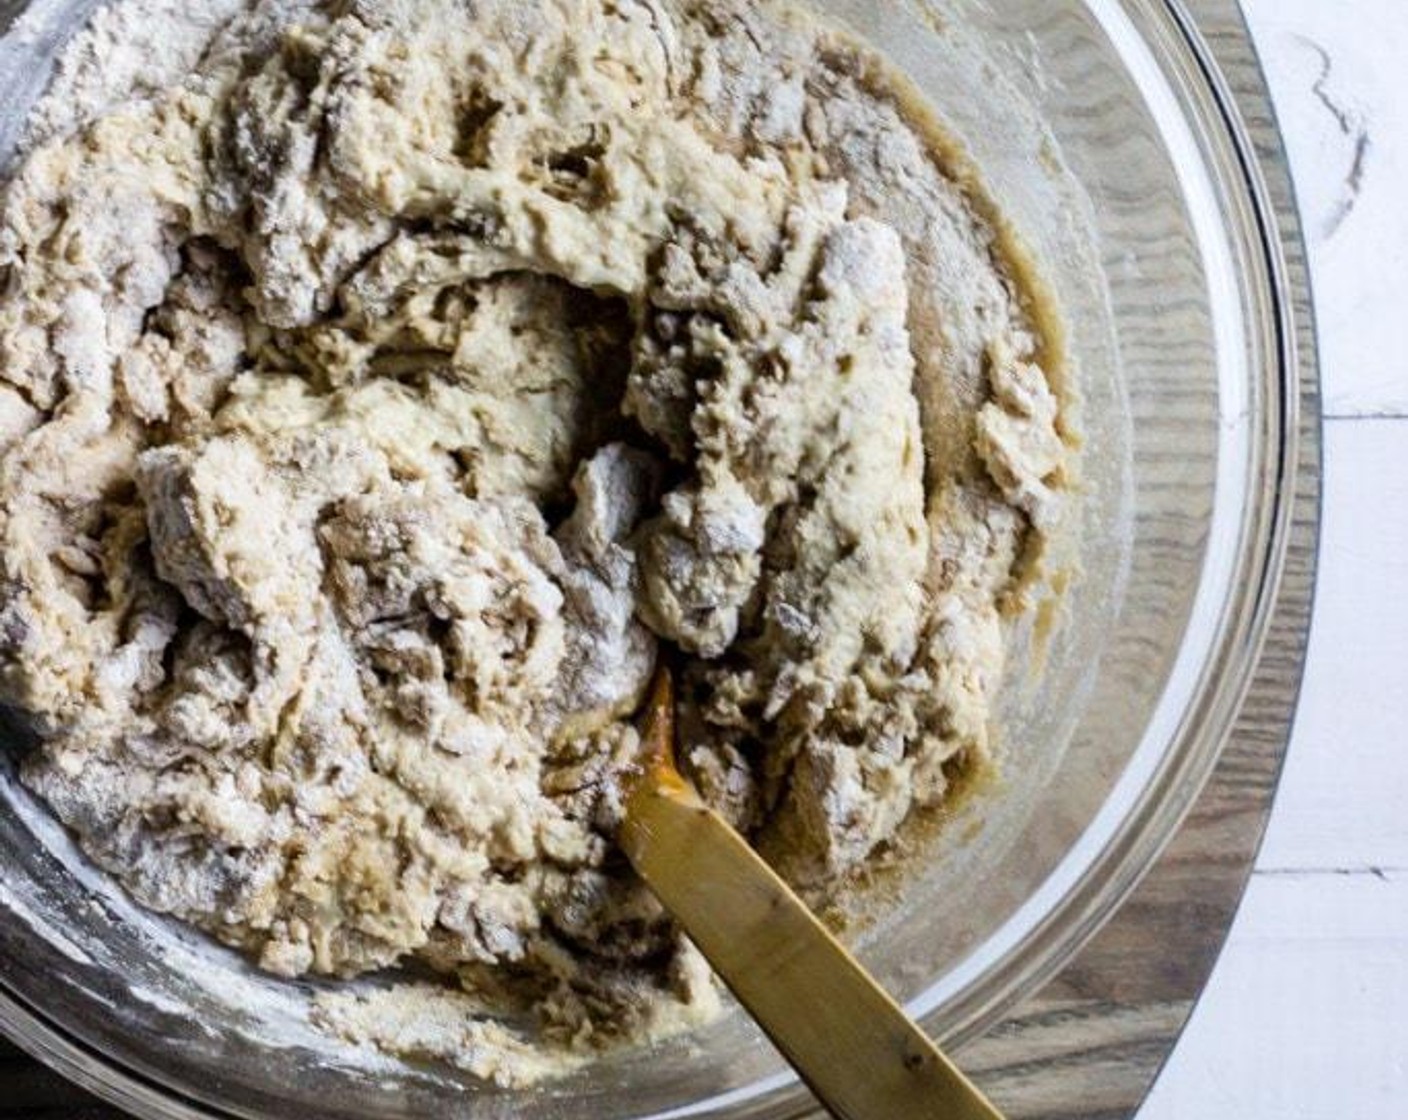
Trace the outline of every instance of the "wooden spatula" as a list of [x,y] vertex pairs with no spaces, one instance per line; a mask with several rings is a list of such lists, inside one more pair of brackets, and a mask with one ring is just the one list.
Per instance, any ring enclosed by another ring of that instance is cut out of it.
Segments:
[[674,698],[671,671],[663,665],[657,671],[642,719],[643,771],[627,792],[625,817],[618,841],[633,865],[729,987],[829,1111],[845,1120],[999,1120],[1001,1115],[864,970],[736,831],[705,805],[676,768],[674,758]]

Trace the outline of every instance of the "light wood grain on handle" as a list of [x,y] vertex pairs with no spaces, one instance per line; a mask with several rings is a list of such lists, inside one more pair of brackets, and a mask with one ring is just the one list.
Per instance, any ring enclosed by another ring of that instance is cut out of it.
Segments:
[[826,1106],[844,1120],[1000,1120],[1000,1115],[868,975],[738,833],[668,772],[648,776],[632,792],[619,841],[634,865],[734,993]]

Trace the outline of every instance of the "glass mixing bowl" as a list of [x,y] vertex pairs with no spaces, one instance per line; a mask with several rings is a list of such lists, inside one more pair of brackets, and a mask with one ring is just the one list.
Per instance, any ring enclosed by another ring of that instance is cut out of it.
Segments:
[[[814,0],[817,8],[873,44],[905,73],[966,145],[1063,304],[1079,381],[1084,449],[1079,509],[1064,549],[1080,562],[1049,640],[1030,624],[1013,636],[1016,671],[1001,714],[1002,780],[950,814],[895,897],[857,937],[860,956],[936,1035],[952,1044],[975,1035],[1066,961],[1148,868],[1208,775],[1250,678],[1280,573],[1295,460],[1296,364],[1283,304],[1278,241],[1249,147],[1192,22],[1174,0]],[[144,913],[87,864],[13,776],[22,733],[10,726],[0,765],[0,1026],[21,1045],[104,1097],[150,1117],[740,1117],[796,1117],[810,1100],[742,1013],[650,1050],[620,1053],[532,1093],[494,1091],[447,1067],[415,1067],[338,1046],[308,1024],[310,985],[271,980],[189,930]],[[0,27],[30,9],[0,45],[0,159],[6,154],[62,43],[97,5],[96,0],[0,1]]]

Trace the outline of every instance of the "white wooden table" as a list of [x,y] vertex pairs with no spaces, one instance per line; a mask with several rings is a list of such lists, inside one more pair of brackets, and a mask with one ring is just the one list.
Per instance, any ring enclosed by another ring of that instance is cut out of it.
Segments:
[[1242,0],[1266,69],[1291,159],[1309,244],[1320,334],[1325,416],[1325,490],[1319,582],[1302,701],[1271,823],[1250,887],[1211,981],[1139,1120],[1399,1120],[1408,1115],[1408,344],[1408,0]]

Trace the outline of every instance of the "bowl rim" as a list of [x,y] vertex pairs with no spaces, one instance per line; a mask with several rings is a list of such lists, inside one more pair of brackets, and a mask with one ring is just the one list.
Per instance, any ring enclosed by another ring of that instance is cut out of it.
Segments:
[[1137,781],[1136,761],[1149,745],[1150,731],[1101,813],[1118,806],[1119,821],[1073,889],[1044,913],[1019,950],[1015,946],[983,982],[1000,988],[962,997],[989,1005],[955,1025],[957,1010],[936,1008],[932,989],[912,1002],[930,1028],[955,1047],[992,1027],[1007,1008],[1052,978],[1091,938],[1128,897],[1174,837],[1211,776],[1251,688],[1279,600],[1291,535],[1302,440],[1302,356],[1286,248],[1296,234],[1282,227],[1262,162],[1237,100],[1211,46],[1185,0],[1086,0],[1088,6],[1117,24],[1124,13],[1140,15],[1166,32],[1163,43],[1202,84],[1184,90],[1202,95],[1192,107],[1199,113],[1206,156],[1217,166],[1228,192],[1217,199],[1232,211],[1222,215],[1228,230],[1241,240],[1244,295],[1263,302],[1246,321],[1268,374],[1262,414],[1248,417],[1252,470],[1261,497],[1246,503],[1243,543],[1232,550],[1240,564],[1232,597],[1223,605],[1217,632],[1208,636],[1210,653],[1190,694],[1198,699],[1173,736],[1195,742],[1191,751],[1160,752],[1161,764],[1123,805],[1120,793]]

